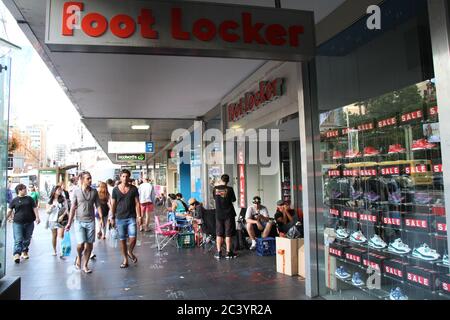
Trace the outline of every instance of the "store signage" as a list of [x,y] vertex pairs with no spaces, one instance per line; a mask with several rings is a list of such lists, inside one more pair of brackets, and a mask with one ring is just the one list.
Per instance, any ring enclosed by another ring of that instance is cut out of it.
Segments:
[[95,0],[77,1],[49,0],[47,5],[46,42],[50,49],[56,51],[60,50],[90,52],[107,52],[164,54],[276,60],[305,61],[313,57],[315,48],[314,33],[315,26],[313,12],[263,7],[184,1],[146,1],[138,0],[116,1]]
[[358,131],[366,131],[374,129],[374,123],[365,123],[367,124],[362,124],[357,126]]
[[367,267],[370,267],[378,271],[381,271],[380,266],[380,265],[374,262],[367,259],[363,259],[363,265]]
[[447,232],[447,224],[445,223],[437,223],[436,228],[437,226],[437,231],[440,232]]
[[329,211],[331,215],[335,216],[339,216],[339,210],[335,209],[330,209]]
[[383,217],[383,223],[387,225],[390,225],[401,226],[401,219],[397,218],[385,217]]
[[397,165],[396,167],[389,167],[381,168],[381,174],[384,175],[399,175],[400,173],[400,169]]
[[416,283],[429,287],[430,285],[430,279],[428,278],[423,277],[410,272],[407,272],[407,277],[408,281]]
[[377,221],[377,216],[369,214],[360,214],[360,216],[359,216],[361,221],[366,221],[374,223],[378,222]]
[[341,250],[330,247],[329,249],[329,253],[332,255],[340,257],[342,257],[342,252]]
[[361,169],[360,171],[360,175],[363,176],[377,176],[378,174],[376,169]]
[[149,153],[154,153],[154,142],[152,141],[148,141],[144,144],[146,145],[146,151],[144,152]]
[[404,220],[407,227],[413,227],[418,228],[427,229],[428,225],[427,221],[426,220],[412,219],[408,218]]
[[438,107],[436,106],[432,107],[430,107],[428,111],[429,116],[434,116],[438,115]]
[[402,123],[414,120],[422,119],[423,117],[423,112],[422,110],[419,110],[412,112],[401,115],[401,121]]
[[410,166],[405,168],[405,173],[408,174],[423,173],[427,173],[427,165],[417,165],[414,167],[415,166]]
[[357,212],[349,211],[343,211],[343,217],[351,218],[352,219],[356,219],[358,218],[358,214]]
[[355,129],[353,128],[345,128],[343,129],[342,130],[342,135],[346,135],[351,131]]
[[331,138],[338,137],[339,135],[339,131],[337,130],[329,130],[331,131],[327,131],[325,134],[326,138]]
[[361,263],[361,258],[360,256],[349,253],[345,253],[345,255],[346,259],[359,263]]
[[119,161],[145,161],[146,159],[146,155],[144,154],[117,154],[116,156],[116,160]]
[[433,172],[436,173],[441,173],[443,172],[442,165],[443,164],[439,164],[437,165],[433,165]]
[[450,292],[450,284],[445,282],[442,282],[442,286],[443,290],[448,291],[446,292]]
[[108,153],[146,153],[146,142],[144,141],[108,141]]
[[359,171],[355,169],[351,170],[346,169],[344,170],[343,171],[343,176],[359,176]]
[[247,207],[246,203],[245,192],[245,166],[244,164],[240,164],[239,167],[239,182],[240,180],[239,186],[240,202],[240,206],[241,208],[245,208]]
[[384,128],[382,127],[392,126],[397,124],[397,120],[396,117],[393,117],[391,118],[380,120],[377,122],[378,128]]
[[388,266],[385,265],[385,272],[392,275],[397,277],[399,278],[403,278],[403,271],[392,267]]
[[328,173],[329,176],[340,176],[340,170],[329,170]]
[[254,111],[258,108],[272,101],[277,98],[281,97],[284,93],[284,86],[285,78],[278,78],[272,81],[263,81],[259,83],[258,91],[254,92],[247,92],[243,97],[239,99],[239,102],[229,104],[227,108],[228,112],[228,120],[232,122],[236,121],[242,118],[246,115]]

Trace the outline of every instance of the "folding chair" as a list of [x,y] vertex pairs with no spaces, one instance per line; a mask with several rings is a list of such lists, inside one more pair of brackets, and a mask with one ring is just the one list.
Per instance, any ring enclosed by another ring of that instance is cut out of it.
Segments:
[[179,232],[179,231],[175,230],[175,226],[173,221],[171,221],[161,225],[159,219],[159,217],[155,215],[155,237],[158,250],[160,251],[169,243],[176,238]]

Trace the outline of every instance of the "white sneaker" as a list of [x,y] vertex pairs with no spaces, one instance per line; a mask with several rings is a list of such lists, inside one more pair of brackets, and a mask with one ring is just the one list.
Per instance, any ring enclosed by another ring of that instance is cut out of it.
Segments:
[[369,246],[376,249],[382,249],[387,247],[387,245],[379,235],[375,234],[372,238],[370,238],[369,242]]
[[340,227],[336,230],[336,237],[340,239],[344,239],[348,238],[350,234],[346,228]]
[[356,243],[363,243],[367,242],[367,239],[360,230],[359,230],[355,232],[350,236],[350,240]]
[[252,240],[252,244],[251,245],[250,250],[255,250],[257,245],[256,241],[254,240]]
[[410,252],[411,250],[407,244],[403,243],[403,242],[401,238],[398,238],[389,244],[388,249],[389,251],[400,254],[406,254]]
[[423,260],[431,261],[436,260],[440,258],[440,254],[437,253],[436,250],[429,248],[429,246],[425,243],[419,247],[414,249],[412,255]]

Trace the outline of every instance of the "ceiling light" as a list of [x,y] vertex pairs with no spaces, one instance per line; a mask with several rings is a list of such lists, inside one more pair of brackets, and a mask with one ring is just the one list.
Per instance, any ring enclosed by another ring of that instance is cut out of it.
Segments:
[[151,127],[148,125],[133,125],[130,127],[134,130],[147,130]]

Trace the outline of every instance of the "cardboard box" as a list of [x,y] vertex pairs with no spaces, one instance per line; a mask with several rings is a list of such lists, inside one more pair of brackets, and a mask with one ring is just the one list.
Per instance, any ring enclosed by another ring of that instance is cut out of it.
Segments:
[[297,252],[298,260],[298,275],[304,278],[306,278],[305,264],[304,245],[304,239],[297,239],[297,246],[298,254]]
[[292,239],[277,237],[276,240],[276,256],[277,272],[292,276],[298,274],[298,251],[297,249],[298,239]]

